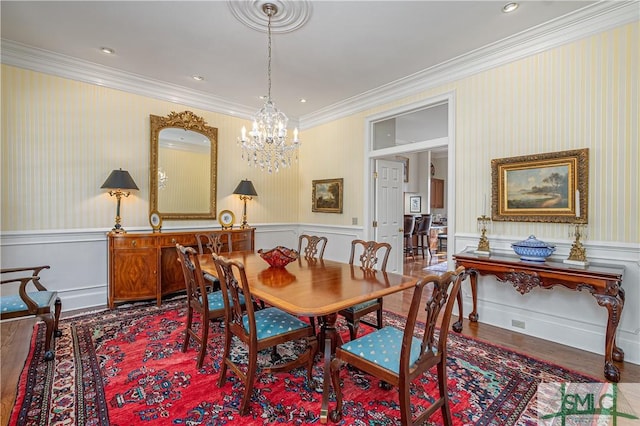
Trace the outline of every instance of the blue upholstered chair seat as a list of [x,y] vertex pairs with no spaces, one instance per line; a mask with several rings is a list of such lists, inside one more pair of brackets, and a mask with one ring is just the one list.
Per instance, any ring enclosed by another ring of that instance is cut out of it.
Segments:
[[[224,305],[223,296],[221,291],[214,291],[216,292],[207,293],[208,307],[209,311],[222,310],[224,309]],[[241,303],[244,304],[244,297],[241,295],[239,295]],[[233,301],[230,297],[230,304],[233,305]]]
[[[28,308],[25,302],[17,295],[0,296],[0,312],[5,313],[11,313],[23,311],[28,311]],[[45,291],[39,291],[37,292],[30,292],[26,294],[41,308],[49,306],[52,304],[57,296],[57,292]]]
[[[365,335],[356,339],[343,344],[341,349],[379,365],[395,374],[399,374],[400,358],[403,336],[403,331],[391,326],[386,326],[381,329]],[[414,337],[412,339],[410,358],[410,366],[416,362],[420,355],[421,340]]]
[[372,300],[355,305],[348,308],[344,309],[344,311],[355,312],[362,310],[370,306],[374,305],[378,303],[378,299],[373,299],[375,300]]
[[[258,340],[273,337],[291,331],[309,327],[309,324],[296,317],[276,308],[271,307],[254,312]],[[249,321],[246,314],[243,319],[243,324],[246,332],[249,333]]]

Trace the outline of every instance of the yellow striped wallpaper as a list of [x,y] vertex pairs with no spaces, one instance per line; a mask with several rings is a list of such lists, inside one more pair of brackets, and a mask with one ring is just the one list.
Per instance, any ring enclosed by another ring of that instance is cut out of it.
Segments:
[[[2,69],[2,196],[2,231],[18,231],[64,229],[111,228],[114,222],[116,202],[100,187],[111,171],[118,168],[128,170],[140,189],[122,201],[122,227],[148,227],[149,196],[150,114],[165,116],[172,111],[190,110],[204,118],[208,124],[218,128],[219,149],[217,210],[231,209],[239,222],[242,212],[242,202],[231,193],[242,178],[252,179],[259,196],[248,204],[249,223],[297,222],[297,165],[273,175],[262,173],[244,164],[236,140],[245,121],[231,116],[201,110],[4,65]],[[190,222],[205,225],[211,221]]]
[[[490,159],[580,148],[590,149],[589,184],[589,239],[601,241],[640,242],[639,105],[639,26],[636,22],[553,49],[344,118],[301,132],[300,161],[292,167],[271,175],[243,165],[235,139],[244,121],[228,115],[214,113],[2,65],[2,231],[112,227],[116,203],[99,188],[113,168],[129,169],[141,190],[123,201],[123,226],[148,226],[149,114],[165,115],[172,111],[191,110],[219,129],[218,209],[232,209],[240,219],[242,203],[231,193],[241,178],[252,179],[259,196],[248,205],[250,223],[293,222],[350,225],[354,216],[363,222],[364,119],[369,115],[449,92],[456,93],[456,232],[474,233],[485,193],[491,195]],[[311,180],[344,177],[344,214],[311,213]],[[567,239],[566,225],[496,222],[493,233],[505,235]]]
[[[364,121],[366,116],[453,91],[456,99],[455,135],[456,141],[456,231],[463,233],[476,233],[476,219],[481,213],[484,196],[491,197],[491,159],[589,147],[589,239],[603,241],[640,242],[640,200],[639,97],[639,26],[637,22],[572,43],[429,90],[402,100],[373,108],[360,114],[306,131],[306,147],[333,144],[331,149],[304,151],[303,185],[316,176],[326,176],[327,167],[341,165],[347,187],[347,177],[354,187],[347,190],[356,195],[362,191],[362,171],[361,160],[364,149]],[[567,225],[556,224],[495,222],[492,231],[497,234],[526,237],[531,234],[547,238],[567,239]],[[342,224],[350,224],[351,215],[345,215]],[[301,218],[315,219],[309,214],[301,213]],[[348,203],[360,204],[363,199],[359,198]]]

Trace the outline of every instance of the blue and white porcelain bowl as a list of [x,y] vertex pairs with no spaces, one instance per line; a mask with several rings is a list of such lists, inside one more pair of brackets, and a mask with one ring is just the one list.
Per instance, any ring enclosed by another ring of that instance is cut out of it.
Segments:
[[544,262],[548,256],[550,256],[555,250],[555,246],[546,243],[535,238],[532,234],[528,239],[512,244],[513,250],[519,255],[521,260],[528,261]]

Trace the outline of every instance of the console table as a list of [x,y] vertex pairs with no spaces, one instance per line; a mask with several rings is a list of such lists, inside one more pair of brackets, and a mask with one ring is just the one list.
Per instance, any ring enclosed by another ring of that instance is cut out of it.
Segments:
[[[160,305],[162,296],[185,290],[184,278],[182,270],[177,260],[176,243],[185,246],[197,247],[196,234],[201,233],[231,233],[231,244],[234,251],[254,251],[254,228],[246,229],[216,230],[200,230],[185,232],[129,233],[120,234],[108,233],[108,254],[109,258],[108,267],[109,278],[108,283],[108,308],[113,309],[116,303],[153,299]],[[226,246],[221,249],[226,250]]]
[[[482,256],[469,251],[453,255],[457,266],[464,266],[469,273],[473,303],[473,310],[469,315],[469,320],[476,323],[478,319],[477,306],[477,275],[492,275],[502,282],[510,282],[516,290],[522,294],[526,294],[536,287],[548,289],[558,284],[575,291],[588,290],[595,298],[598,304],[608,309],[608,320],[606,330],[604,376],[612,382],[618,382],[621,374],[612,361],[624,361],[624,351],[616,345],[616,333],[624,305],[625,295],[622,286],[623,267],[613,267],[591,264],[586,267],[574,266],[554,261],[538,262],[521,261],[517,256],[496,255]],[[462,329],[462,295],[458,294],[459,320],[453,325],[453,329],[459,333]]]

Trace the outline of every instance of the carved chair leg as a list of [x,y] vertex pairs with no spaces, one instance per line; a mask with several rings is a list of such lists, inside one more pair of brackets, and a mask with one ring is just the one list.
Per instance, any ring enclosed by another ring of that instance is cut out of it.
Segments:
[[350,340],[355,340],[356,338],[359,326],[359,319],[354,319],[353,322],[348,321],[347,323],[350,333]]
[[191,307],[187,307],[187,317],[186,322],[185,335],[182,347],[182,353],[186,352],[189,343],[190,337],[190,332],[192,325],[192,323],[193,311]]
[[53,344],[54,324],[54,320],[53,315],[51,313],[41,316],[44,321],[46,325],[45,336],[45,349],[46,351],[44,357],[45,361],[50,361],[54,359]]
[[307,338],[307,347],[309,351],[309,357],[307,367],[307,376],[309,388],[315,388],[315,384],[313,381],[313,367],[315,363],[315,356],[318,349],[318,345],[317,338],[315,336]]
[[200,349],[197,364],[198,369],[202,368],[203,363],[207,347],[208,339],[208,335],[210,323],[210,319],[202,317],[202,325],[201,323],[202,331],[200,341]]
[[229,327],[225,326],[225,341],[222,361],[221,368],[219,375],[218,383],[218,387],[222,387],[226,380],[227,360],[230,355],[230,350],[232,337],[230,332]]
[[438,378],[438,385],[441,397],[443,401],[441,407],[444,424],[445,426],[449,426],[453,425],[451,412],[449,404],[449,400],[447,383],[446,360],[442,360],[437,366]]
[[60,315],[61,311],[61,301],[59,297],[55,300],[54,307],[54,337],[61,337],[62,335],[62,331],[58,328]]
[[336,423],[340,421],[342,417],[343,401],[342,397],[342,393],[340,383],[340,370],[344,362],[337,358],[335,358],[331,361],[330,368],[331,380],[334,390],[336,401],[336,405],[335,409],[331,411],[329,416],[332,422]]
[[245,390],[243,396],[242,402],[240,406],[240,415],[246,415],[249,410],[249,403],[251,399],[254,382],[256,373],[257,363],[257,354],[255,350],[253,351],[249,350],[249,356],[248,367],[246,372],[245,381]]

